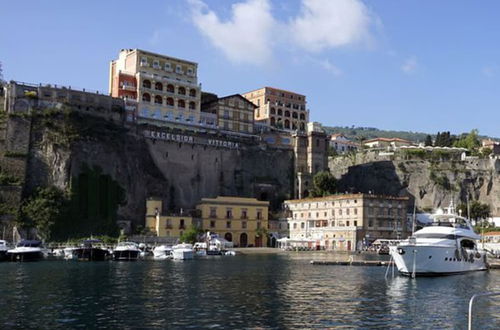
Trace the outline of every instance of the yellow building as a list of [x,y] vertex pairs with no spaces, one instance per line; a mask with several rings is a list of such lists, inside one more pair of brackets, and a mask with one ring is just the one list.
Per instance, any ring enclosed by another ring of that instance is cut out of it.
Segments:
[[211,232],[215,232],[229,241],[233,242],[235,246],[245,247],[249,246],[260,247],[267,246],[268,214],[269,202],[265,201],[259,201],[254,198],[248,198],[219,196],[216,198],[203,198],[196,208],[201,211],[202,224],[202,228]]
[[146,203],[146,212],[145,227],[160,237],[166,237],[179,238],[187,228],[188,229],[195,224],[194,218],[189,215],[184,216],[180,215],[162,215],[163,202],[159,199],[150,198]]
[[126,100],[127,120],[132,121],[139,121],[154,122],[159,125],[174,126],[199,126],[200,122],[201,89],[197,80],[197,63],[138,49],[122,49],[119,54],[118,59],[111,61],[110,68],[109,87],[111,95],[115,97],[120,97]]

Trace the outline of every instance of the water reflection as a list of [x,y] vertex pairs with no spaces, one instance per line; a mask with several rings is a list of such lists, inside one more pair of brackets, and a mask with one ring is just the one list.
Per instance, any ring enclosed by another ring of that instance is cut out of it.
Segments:
[[[326,256],[303,253],[286,255],[240,256],[232,258],[216,257],[183,262],[163,261],[81,263],[59,261],[24,264],[0,263],[0,327],[63,328],[69,327],[198,328],[309,328],[313,327],[324,328],[338,327],[357,328],[377,327],[386,328],[463,328],[466,324],[468,299],[475,293],[500,289],[496,282],[499,272],[484,272],[450,277],[409,279],[405,277],[384,278],[385,267],[312,266],[308,260]],[[476,318],[478,328],[500,328],[498,299],[478,302]],[[341,259],[348,256],[339,255],[333,257]]]

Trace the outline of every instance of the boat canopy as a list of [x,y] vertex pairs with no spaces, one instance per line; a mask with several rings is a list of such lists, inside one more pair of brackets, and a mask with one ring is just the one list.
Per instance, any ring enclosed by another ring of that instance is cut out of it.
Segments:
[[42,242],[37,240],[21,240],[17,245],[17,247],[38,247],[40,246]]

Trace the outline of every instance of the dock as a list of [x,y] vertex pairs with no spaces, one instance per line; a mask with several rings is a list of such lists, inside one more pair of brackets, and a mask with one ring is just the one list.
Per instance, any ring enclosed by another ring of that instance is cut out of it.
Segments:
[[[309,262],[313,265],[328,265],[351,266],[386,266],[391,265],[394,263],[391,261],[365,260],[361,261],[324,261],[312,260]],[[488,269],[495,270],[500,270],[500,259],[494,259],[488,261]]]
[[312,260],[310,263],[313,265],[331,265],[352,266],[386,266],[391,265],[394,263],[390,261],[369,260],[355,261],[318,261]]

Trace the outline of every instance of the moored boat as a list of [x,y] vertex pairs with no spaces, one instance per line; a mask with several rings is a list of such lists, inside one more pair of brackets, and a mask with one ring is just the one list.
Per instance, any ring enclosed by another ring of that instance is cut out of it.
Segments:
[[165,259],[172,258],[172,247],[167,245],[161,245],[153,248],[153,255],[155,259]]
[[186,243],[182,243],[176,245],[172,247],[172,255],[174,260],[184,260],[193,259],[194,255],[194,251],[193,246],[194,245]]
[[133,242],[120,242],[113,251],[113,259],[119,261],[134,261],[138,259],[140,255],[141,251],[139,248],[138,244]]
[[0,261],[8,260],[7,259],[7,252],[9,249],[5,240],[0,240]]
[[426,276],[449,275],[475,271],[487,270],[486,252],[478,247],[479,236],[474,232],[469,219],[456,214],[452,203],[445,213],[441,209],[430,217],[433,223],[415,232],[413,236],[406,240],[401,241],[399,245],[390,247],[390,252],[399,272],[404,275],[413,276]]
[[22,261],[20,262],[29,261],[36,261],[40,260],[45,256],[42,249],[42,245],[41,241],[35,240],[23,240],[17,244],[15,248],[7,251],[7,259],[14,261]]
[[73,259],[76,259],[80,261],[102,261],[107,259],[109,252],[107,249],[101,247],[102,241],[94,239],[90,239],[84,241],[81,246],[73,249],[72,251]]

